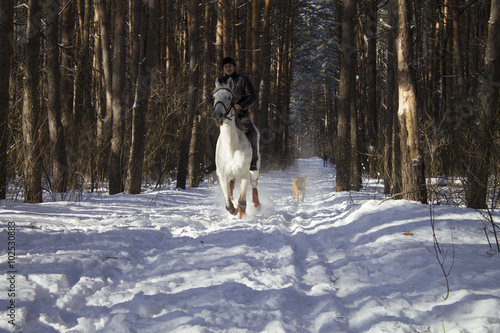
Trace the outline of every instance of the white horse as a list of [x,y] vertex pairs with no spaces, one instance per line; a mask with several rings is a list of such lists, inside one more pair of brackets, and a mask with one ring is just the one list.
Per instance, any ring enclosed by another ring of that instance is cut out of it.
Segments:
[[[245,214],[246,206],[246,195],[249,182],[251,183],[252,189],[252,197],[255,208],[260,205],[258,195],[257,184],[259,175],[259,171],[249,171],[252,158],[252,147],[245,133],[238,128],[236,124],[236,117],[232,92],[234,84],[230,78],[227,85],[221,85],[216,79],[216,87],[213,93],[214,101],[214,109],[213,116],[216,122],[217,126],[220,126],[220,133],[216,147],[216,171],[225,201],[225,206],[229,213],[235,215],[240,211],[240,219]],[[240,181],[240,193],[237,209],[233,204],[233,192],[236,181]],[[258,129],[254,126],[257,133],[257,149],[258,155],[257,168],[260,169],[261,158],[259,150],[260,136]]]

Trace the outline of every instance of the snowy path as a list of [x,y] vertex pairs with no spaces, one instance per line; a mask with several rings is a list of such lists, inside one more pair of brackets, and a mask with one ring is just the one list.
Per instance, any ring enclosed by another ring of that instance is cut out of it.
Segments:
[[[17,273],[16,278],[16,327],[8,323],[4,304],[8,302],[7,292],[0,293],[1,311],[0,330],[30,332],[383,332],[425,332],[500,332],[500,312],[499,255],[489,256],[482,224],[475,211],[450,207],[436,207],[436,218],[440,240],[452,252],[449,225],[452,221],[456,258],[450,280],[452,292],[447,302],[441,297],[446,294],[445,281],[436,260],[428,250],[433,247],[429,218],[429,206],[401,201],[390,201],[378,206],[381,197],[372,190],[353,194],[333,192],[335,181],[334,170],[322,167],[322,159],[298,160],[290,171],[265,174],[260,179],[259,190],[263,207],[260,213],[249,207],[247,217],[241,221],[227,215],[218,186],[205,184],[198,189],[150,191],[141,195],[91,196],[80,202],[51,202],[40,205],[4,204],[0,211],[1,239],[7,239],[6,223],[16,222]],[[292,181],[295,176],[308,174],[306,201],[300,205],[292,201]],[[6,249],[1,248],[1,262],[7,262]]]

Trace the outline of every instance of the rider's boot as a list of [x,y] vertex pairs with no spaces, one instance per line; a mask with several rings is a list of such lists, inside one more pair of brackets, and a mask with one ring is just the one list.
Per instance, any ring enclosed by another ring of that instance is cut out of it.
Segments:
[[253,127],[254,126],[250,126],[250,130],[246,133],[252,147],[252,158],[251,162],[250,171],[257,171],[258,169],[257,164],[258,156],[257,147],[258,145],[257,140],[258,138],[257,133]]

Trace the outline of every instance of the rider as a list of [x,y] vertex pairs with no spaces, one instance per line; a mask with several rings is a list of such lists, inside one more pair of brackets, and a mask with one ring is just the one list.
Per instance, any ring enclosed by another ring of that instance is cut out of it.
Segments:
[[[257,165],[258,154],[257,153],[257,133],[249,117],[249,108],[256,102],[256,96],[254,88],[249,78],[245,76],[241,75],[236,72],[236,65],[234,59],[227,57],[222,60],[222,68],[225,76],[217,78],[220,84],[226,84],[231,77],[234,83],[233,93],[235,102],[234,107],[236,111],[236,126],[246,134],[252,146],[252,157],[250,169],[252,171],[258,170]],[[204,170],[208,173],[215,171],[215,165],[211,165]]]

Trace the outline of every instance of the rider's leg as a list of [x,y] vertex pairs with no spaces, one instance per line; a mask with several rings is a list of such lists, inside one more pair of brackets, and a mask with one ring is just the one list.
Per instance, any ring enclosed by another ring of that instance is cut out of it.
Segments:
[[258,136],[256,131],[248,116],[242,117],[237,117],[237,121],[236,124],[240,129],[244,131],[251,144],[252,150],[252,159],[250,169],[252,171],[258,171],[257,164],[258,157],[257,148],[257,144]]
[[253,124],[250,123],[250,130],[246,133],[252,147],[252,159],[250,169],[252,171],[256,171],[258,170],[257,166],[258,154],[257,150],[258,142],[257,144],[258,137],[257,133],[253,125]]

